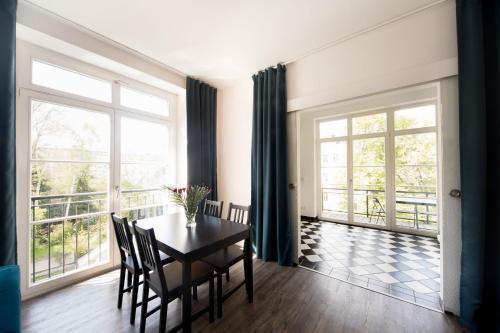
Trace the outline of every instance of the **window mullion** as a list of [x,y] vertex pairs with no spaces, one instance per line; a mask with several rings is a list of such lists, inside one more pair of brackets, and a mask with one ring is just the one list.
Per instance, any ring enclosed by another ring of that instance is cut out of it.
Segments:
[[395,197],[395,151],[394,124],[394,111],[388,111],[387,114],[387,127],[388,131],[386,137],[386,212],[387,216],[386,217],[387,227],[392,230],[396,227],[396,216],[395,212],[396,208]]

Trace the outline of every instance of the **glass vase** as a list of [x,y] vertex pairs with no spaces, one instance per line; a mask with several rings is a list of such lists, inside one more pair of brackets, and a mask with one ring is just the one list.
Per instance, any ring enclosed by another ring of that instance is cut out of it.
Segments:
[[194,211],[190,211],[186,210],[185,212],[186,218],[186,227],[195,227],[196,225],[196,217],[198,209],[197,207]]

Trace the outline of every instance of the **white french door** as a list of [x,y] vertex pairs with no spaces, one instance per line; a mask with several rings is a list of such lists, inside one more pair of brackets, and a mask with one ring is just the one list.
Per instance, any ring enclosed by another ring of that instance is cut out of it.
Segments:
[[60,278],[103,270],[113,266],[117,257],[114,253],[114,234],[109,218],[110,212],[115,211],[131,220],[167,214],[168,204],[165,186],[175,184],[175,153],[172,149],[175,137],[169,129],[169,121],[158,118],[137,114],[123,110],[103,107],[62,97],[24,91],[19,107],[25,109],[29,126],[29,139],[25,141],[29,158],[29,164],[21,167],[27,176],[28,198],[28,225],[19,229],[24,238],[28,277],[27,287],[39,288],[43,285],[56,285]]
[[317,152],[317,180],[319,195],[318,210],[322,219],[391,230],[396,230],[424,235],[436,235],[438,231],[438,212],[437,183],[438,185],[436,106],[435,101],[422,104],[418,104],[366,113],[317,120],[316,124]]
[[112,265],[113,252],[110,238],[109,213],[113,206],[110,194],[111,190],[111,172],[114,155],[113,132],[114,113],[112,109],[57,96],[23,90],[18,107],[18,155],[18,159],[26,153],[29,162],[18,166],[19,193],[24,199],[19,201],[18,220],[23,221],[26,213],[27,223],[19,223],[18,235],[20,236],[20,263],[27,277],[26,287],[57,280],[62,277],[81,271],[92,271],[98,268],[104,269]]
[[23,298],[28,298],[99,273],[116,265],[119,259],[109,218],[111,211],[135,219],[166,214],[168,208],[164,185],[176,185],[176,125],[176,96],[161,89],[35,46],[21,43],[17,55],[17,69],[16,74],[18,91],[16,117],[17,209],[18,261],[22,272],[21,289]]

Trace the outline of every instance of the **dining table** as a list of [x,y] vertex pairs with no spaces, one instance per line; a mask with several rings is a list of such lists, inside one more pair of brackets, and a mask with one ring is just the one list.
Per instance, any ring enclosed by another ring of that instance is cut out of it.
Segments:
[[182,323],[178,328],[182,328],[183,332],[191,332],[193,321],[207,311],[204,310],[192,315],[191,274],[191,264],[196,261],[236,243],[244,241],[244,275],[248,302],[253,303],[253,268],[251,242],[251,229],[249,225],[234,222],[220,218],[204,215],[196,216],[196,225],[189,228],[186,224],[187,220],[184,213],[175,213],[137,220],[137,225],[142,228],[147,229],[153,228],[154,230],[159,250],[172,257],[182,264]]

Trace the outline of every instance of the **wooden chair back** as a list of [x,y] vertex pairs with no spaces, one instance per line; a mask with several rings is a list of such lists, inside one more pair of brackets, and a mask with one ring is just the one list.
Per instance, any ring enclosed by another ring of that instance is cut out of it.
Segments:
[[[132,222],[139,252],[143,269],[144,278],[149,281],[152,274],[158,275],[160,286],[163,290],[167,291],[166,280],[163,271],[163,265],[160,258],[158,247],[154,231],[154,229],[144,229],[138,226],[137,225],[137,221]],[[156,280],[152,283],[156,284]]]
[[112,212],[111,217],[118,245],[121,258],[123,262],[126,260],[127,256],[131,256],[134,266],[134,268],[138,268],[138,261],[137,256],[134,245],[133,238],[128,222],[126,217],[122,217],[116,216],[114,212]]
[[214,201],[206,199],[204,205],[203,214],[211,216],[221,218],[222,216],[223,201]]
[[246,206],[238,205],[231,203],[230,202],[229,209],[227,219],[227,220],[239,223],[251,225],[251,219],[250,212],[251,206]]

